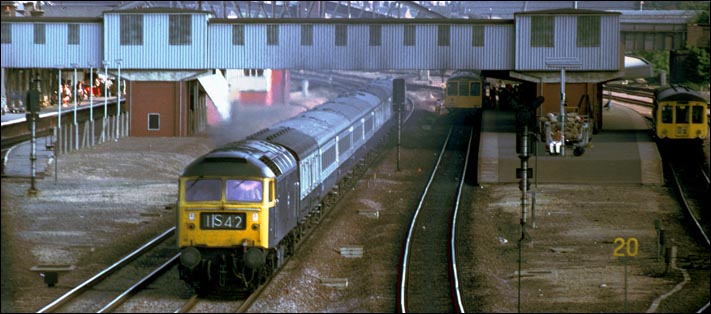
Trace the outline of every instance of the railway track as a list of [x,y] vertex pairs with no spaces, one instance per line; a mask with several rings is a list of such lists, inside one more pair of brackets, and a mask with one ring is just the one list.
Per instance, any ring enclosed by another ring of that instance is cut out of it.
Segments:
[[[109,312],[114,310],[129,298],[168,271],[177,262],[179,255],[174,247],[174,239],[175,227],[172,227],[97,274],[72,289],[38,311],[38,313],[61,312]],[[117,290],[122,292],[114,294]]]
[[603,98],[605,98],[619,102],[645,107],[652,108],[653,104],[653,89],[628,88],[619,86],[612,86],[608,85],[604,87]]
[[440,154],[411,221],[407,236],[403,255],[399,282],[398,307],[401,312],[465,312],[460,289],[457,262],[456,220],[463,188],[467,179],[467,168],[472,148],[478,146],[478,138],[475,134],[478,126],[475,122],[474,126],[457,124],[451,127],[442,147]]
[[[685,214],[691,222],[689,224],[693,230],[690,231],[698,234],[707,249],[711,246],[709,235],[711,231],[710,223],[709,202],[708,198],[709,192],[709,180],[702,168],[697,163],[679,162],[677,161],[668,163],[675,190],[682,206]],[[689,254],[679,259],[679,263],[684,271],[691,269],[707,269],[711,268],[711,263],[702,251],[697,254]],[[695,313],[705,313],[711,306],[711,302],[707,302],[698,309]]]
[[668,157],[668,166],[673,184],[686,215],[691,220],[691,224],[707,246],[711,247],[711,243],[709,237],[711,234],[708,209],[711,208],[711,203],[708,199],[709,191],[709,179],[706,175],[703,168],[699,163],[686,160],[679,160],[679,158]]
[[[286,258],[283,265],[271,276],[251,294],[237,301],[209,300],[197,295],[193,295],[184,305],[174,311],[175,313],[202,312],[208,311],[213,312],[217,311],[222,312],[232,312],[243,313],[248,311],[254,302],[261,298],[264,291],[269,286],[273,279],[277,277],[281,271],[287,268],[292,261],[292,256]],[[380,148],[374,148],[373,154],[368,154],[368,157],[355,167],[354,172],[351,178],[339,184],[337,193],[331,193],[337,198],[324,202],[327,205],[322,214],[321,221],[330,213],[330,209],[337,205],[338,201],[350,191],[361,176],[367,171],[367,167],[377,160],[384,147],[381,144]],[[295,250],[300,250],[302,246],[306,245],[312,237],[316,226],[312,226],[311,230],[309,230],[301,240],[297,242]],[[403,113],[402,120],[403,124],[407,123],[414,111],[413,103],[410,101]]]
[[[698,146],[683,146],[666,143],[660,143],[659,145],[666,169],[668,169],[668,178],[677,196],[686,220],[685,224],[689,233],[697,236],[707,249],[711,247],[710,237],[711,233],[711,214],[709,210],[711,203],[708,196],[711,191],[711,185],[701,160],[695,160],[695,156],[703,156]],[[685,274],[688,270],[701,270],[711,268],[711,263],[708,259],[708,253],[692,251],[678,257],[678,265]],[[700,313],[706,312],[711,307],[711,302],[707,302],[695,312]]]

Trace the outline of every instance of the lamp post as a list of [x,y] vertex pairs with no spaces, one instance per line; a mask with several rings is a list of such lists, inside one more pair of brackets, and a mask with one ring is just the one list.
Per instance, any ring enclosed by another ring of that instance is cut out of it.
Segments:
[[117,116],[116,139],[114,140],[118,141],[120,133],[120,110],[121,102],[120,104],[121,98],[121,65],[122,59],[115,59],[116,65],[117,63],[118,72],[117,79],[118,83],[117,90]]
[[59,64],[54,65],[58,68],[58,88],[57,92],[58,110],[58,117],[57,128],[55,129],[54,140],[53,147],[54,145],[55,171],[55,178],[54,182],[57,183],[58,163],[58,154],[59,150],[58,147],[60,142],[61,130],[61,119],[62,97],[62,69],[63,65]]
[[107,114],[108,116],[107,107],[107,90],[108,92],[106,81],[108,78],[108,65],[111,63],[107,60],[103,60],[102,63],[104,67],[105,72],[104,85],[104,95],[103,93],[104,99],[104,112],[102,124],[102,131],[101,142],[104,142],[107,136],[107,129],[106,131],[107,123]]
[[57,128],[61,130],[61,118],[62,98],[62,65],[56,64],[58,65],[54,65],[58,68],[58,88],[57,93],[58,93],[57,97],[58,105],[58,119]]
[[94,144],[94,133],[95,127],[94,129],[93,108],[93,64],[94,63],[90,62],[88,64],[90,68],[89,94],[90,106],[90,127],[91,131],[90,140],[90,145],[93,146]]
[[565,89],[565,73],[566,69],[570,69],[579,68],[582,63],[576,58],[552,58],[546,60],[546,64],[550,67],[556,69],[560,69],[561,76],[560,81],[560,86],[561,90],[560,95],[561,96],[560,103],[560,114],[559,121],[560,119],[561,141],[561,151],[560,149],[561,156],[565,156],[565,104],[566,100]]
[[79,65],[75,63],[72,63],[71,66],[73,67],[74,71],[74,79],[72,83],[74,87],[73,91],[74,105],[74,125],[75,135],[74,139],[75,145],[75,150],[78,150],[78,143],[79,145],[78,136],[79,138],[78,133],[77,112],[77,78],[77,68]]

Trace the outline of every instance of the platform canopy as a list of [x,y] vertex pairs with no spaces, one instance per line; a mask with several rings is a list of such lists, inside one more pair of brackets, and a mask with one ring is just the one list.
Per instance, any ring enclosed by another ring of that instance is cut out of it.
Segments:
[[629,79],[646,78],[655,77],[654,72],[653,65],[648,61],[642,58],[637,57],[625,56],[624,75],[621,79]]

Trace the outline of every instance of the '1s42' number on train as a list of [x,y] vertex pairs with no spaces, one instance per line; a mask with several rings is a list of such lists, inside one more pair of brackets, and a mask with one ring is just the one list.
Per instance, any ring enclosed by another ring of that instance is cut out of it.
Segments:
[[200,217],[200,223],[201,229],[219,229],[238,230],[242,230],[246,229],[245,220],[245,213],[202,213]]

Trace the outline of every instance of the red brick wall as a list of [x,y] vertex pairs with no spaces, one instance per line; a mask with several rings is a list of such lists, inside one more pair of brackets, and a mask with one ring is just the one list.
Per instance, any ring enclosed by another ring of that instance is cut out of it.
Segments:
[[[185,111],[180,114],[179,108],[184,108],[187,104],[187,90],[186,86],[180,87],[181,82],[149,81],[137,81],[131,83],[131,89],[129,97],[131,114],[131,129],[130,136],[184,136],[187,125],[187,117]],[[160,124],[158,130],[148,130],[148,116],[152,113],[158,113],[160,116]],[[180,103],[180,95],[181,91],[183,100],[182,107]]]

